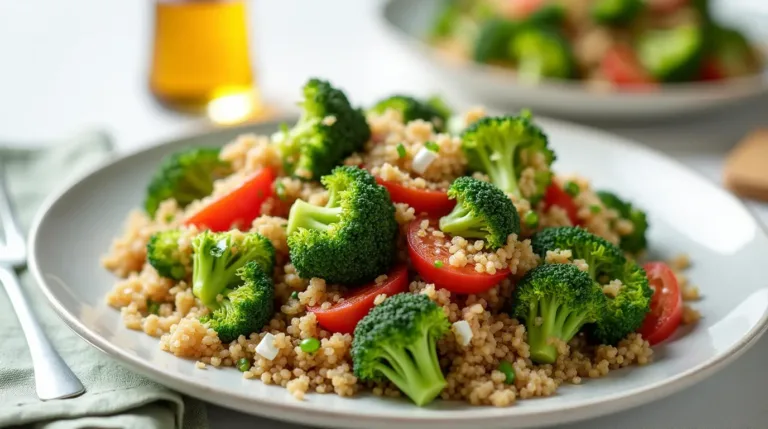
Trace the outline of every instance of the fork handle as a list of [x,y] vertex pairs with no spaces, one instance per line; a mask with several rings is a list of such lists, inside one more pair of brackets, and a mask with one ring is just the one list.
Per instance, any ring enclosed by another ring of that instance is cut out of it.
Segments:
[[33,365],[37,395],[42,400],[61,399],[75,397],[83,393],[85,389],[79,380],[52,346],[34,315],[28,301],[25,296],[17,276],[12,268],[0,266],[0,283],[4,285],[27,342]]

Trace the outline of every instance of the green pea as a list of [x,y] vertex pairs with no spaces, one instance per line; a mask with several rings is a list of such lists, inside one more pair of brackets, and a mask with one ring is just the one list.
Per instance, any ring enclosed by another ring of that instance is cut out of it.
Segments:
[[590,212],[594,214],[597,214],[601,212],[602,210],[601,206],[596,204],[590,206]]
[[529,211],[524,215],[524,219],[523,220],[526,226],[530,228],[535,228],[537,227],[539,222],[539,218],[538,214],[533,211]]
[[319,350],[321,344],[319,340],[315,338],[306,338],[300,342],[300,347],[303,352],[310,354],[312,354]]
[[240,358],[237,362],[237,367],[241,372],[245,372],[249,370],[251,367],[251,363],[249,359],[245,358]]
[[443,262],[440,260],[435,260],[434,263],[434,267],[438,268],[442,268],[443,266]]
[[505,383],[510,384],[514,383],[515,377],[515,372],[513,367],[511,363],[507,361],[501,361],[497,369],[505,375]]
[[293,291],[290,296],[291,299],[297,300],[298,298],[298,291]]
[[579,195],[580,191],[580,187],[574,182],[570,181],[565,184],[565,185],[564,189],[566,193],[573,197],[575,197]]

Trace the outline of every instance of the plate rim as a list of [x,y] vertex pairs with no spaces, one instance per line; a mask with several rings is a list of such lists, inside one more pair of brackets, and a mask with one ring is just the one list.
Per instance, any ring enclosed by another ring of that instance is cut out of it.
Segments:
[[[34,216],[28,237],[28,267],[39,289],[55,312],[73,332],[97,349],[142,374],[154,378],[158,383],[202,400],[250,414],[310,425],[340,425],[347,427],[363,422],[383,428],[394,423],[433,428],[457,427],[467,423],[482,423],[488,427],[508,427],[510,416],[518,419],[518,428],[529,427],[543,423],[554,424],[579,421],[619,412],[655,401],[684,389],[707,378],[732,362],[752,347],[768,328],[768,310],[764,313],[751,329],[723,353],[718,354],[687,370],[657,382],[629,390],[604,400],[588,399],[580,403],[554,409],[489,417],[482,417],[482,407],[454,412],[439,410],[433,415],[411,416],[396,416],[373,411],[351,410],[330,410],[319,404],[298,401],[285,403],[278,398],[252,396],[209,386],[191,376],[172,374],[147,364],[145,360],[131,354],[92,330],[57,299],[37,260],[37,243],[40,239],[40,230],[51,208],[70,192],[93,175],[119,163],[164,146],[179,144],[187,140],[214,137],[227,131],[241,133],[253,132],[253,127],[272,127],[293,116],[285,116],[273,120],[215,129],[204,132],[194,131],[120,154],[98,164],[78,175],[47,196]],[[715,191],[724,193],[751,217],[757,226],[757,234],[768,243],[768,229],[742,200],[721,188],[713,181],[674,158],[658,150],[621,136],[596,128],[541,116],[536,119],[545,128],[549,126],[575,131],[588,137],[594,136],[620,146],[638,150],[667,162],[705,182]],[[302,413],[309,413],[315,420],[308,423]],[[203,393],[217,393],[207,397]]]
[[405,32],[394,22],[390,20],[387,11],[401,0],[385,0],[380,4],[377,16],[387,31],[402,44],[413,47],[432,63],[449,69],[454,72],[470,72],[474,75],[491,80],[497,85],[507,85],[532,90],[567,91],[572,95],[586,96],[595,99],[604,99],[620,97],[634,101],[666,96],[717,95],[726,94],[738,87],[744,90],[753,89],[755,93],[747,93],[738,97],[726,97],[722,102],[753,97],[768,90],[768,48],[760,50],[765,63],[761,71],[752,75],[729,79],[719,83],[699,82],[664,83],[658,91],[623,91],[619,90],[603,91],[590,90],[582,81],[544,79],[534,84],[527,84],[515,79],[514,73],[502,67],[476,63],[470,60],[461,63],[448,60],[440,55],[439,51],[422,40]]

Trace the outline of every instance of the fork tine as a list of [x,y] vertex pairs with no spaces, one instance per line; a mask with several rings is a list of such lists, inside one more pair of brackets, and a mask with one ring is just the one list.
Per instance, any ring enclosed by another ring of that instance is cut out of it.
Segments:
[[15,218],[6,184],[5,167],[5,163],[0,159],[0,223],[3,229],[7,245],[23,245],[24,241],[24,236],[20,227]]

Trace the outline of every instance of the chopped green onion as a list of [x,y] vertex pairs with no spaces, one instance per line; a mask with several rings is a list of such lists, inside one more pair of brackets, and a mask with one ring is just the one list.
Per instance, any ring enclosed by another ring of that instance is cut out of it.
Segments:
[[579,195],[580,191],[580,187],[574,182],[570,181],[565,184],[565,188],[564,189],[566,193],[573,197],[575,197]]
[[319,340],[315,338],[307,338],[301,341],[300,346],[301,350],[306,353],[311,354],[315,353],[320,348],[321,344]]
[[596,204],[590,206],[590,212],[594,214],[597,214],[601,212],[602,210],[601,206]]
[[504,374],[506,378],[505,379],[505,384],[510,384],[514,383],[515,377],[515,372],[513,367],[510,362],[506,361],[501,361],[497,369]]
[[280,200],[283,201],[287,198],[285,187],[284,183],[281,181],[279,181],[275,183],[275,193]]
[[297,300],[298,298],[298,291],[293,291],[290,296],[291,299]]
[[435,260],[434,263],[434,267],[438,268],[442,268],[443,266],[443,262],[439,260]]
[[156,316],[159,312],[159,310],[160,304],[151,300],[147,300],[147,311],[151,314],[155,314]]
[[249,370],[251,367],[251,363],[249,359],[245,358],[240,358],[237,362],[237,367],[241,372],[245,372]]
[[534,228],[538,227],[539,219],[539,217],[537,213],[533,211],[529,211],[524,215],[523,220],[526,226],[530,228]]
[[428,141],[424,143],[425,148],[430,151],[435,153],[439,152],[439,147],[436,142],[430,141]]
[[407,153],[406,149],[402,143],[401,143],[397,145],[397,152],[400,158],[405,158],[407,154]]

